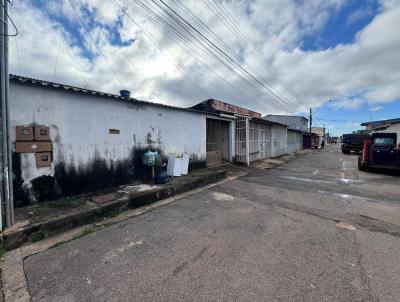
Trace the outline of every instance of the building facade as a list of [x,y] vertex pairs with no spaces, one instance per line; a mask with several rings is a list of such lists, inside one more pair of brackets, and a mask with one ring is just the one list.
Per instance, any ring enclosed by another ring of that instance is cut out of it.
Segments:
[[379,126],[372,129],[372,132],[377,132],[396,133],[397,135],[397,143],[399,143],[400,139],[400,119],[396,120],[395,119],[390,121],[385,124]]
[[311,132],[317,136],[316,140],[317,146],[320,146],[323,140],[325,140],[325,143],[327,143],[329,142],[329,138],[327,137],[326,128],[322,127],[312,127]]
[[249,165],[253,161],[279,156],[287,153],[287,125],[276,122],[266,120],[262,118],[260,113],[253,111],[217,100],[209,99],[190,108],[209,113],[218,114],[227,118],[231,118],[234,122],[234,158],[236,162],[244,163]]
[[264,119],[271,121],[276,122],[287,125],[289,129],[296,130],[304,132],[308,132],[308,119],[302,116],[279,115],[266,115],[268,116],[264,116]]
[[[190,153],[190,167],[205,167],[207,160],[207,142],[206,131],[209,120],[223,121],[230,127],[231,120],[221,119],[215,114],[207,114],[191,109],[172,107],[84,89],[21,77],[14,76],[10,77],[10,103],[12,135],[11,139],[14,144],[13,162],[14,178],[14,194],[17,205],[76,194],[108,186],[123,184],[140,177],[147,172],[142,163],[141,156],[146,149],[156,150],[165,158],[170,154],[180,155]],[[231,131],[227,131],[228,146],[226,152],[227,161],[232,159],[232,154]]]

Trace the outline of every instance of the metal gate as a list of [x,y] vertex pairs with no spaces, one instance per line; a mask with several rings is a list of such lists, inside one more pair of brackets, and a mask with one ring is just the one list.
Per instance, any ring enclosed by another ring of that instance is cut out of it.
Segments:
[[248,164],[251,162],[262,159],[269,158],[271,155],[271,126],[268,124],[258,122],[250,121],[245,117],[237,117],[236,121],[235,130],[236,135],[235,138],[235,155],[236,161]]
[[220,164],[224,160],[229,161],[229,122],[224,121],[220,120],[210,119],[206,119],[206,162],[207,166],[210,166]]

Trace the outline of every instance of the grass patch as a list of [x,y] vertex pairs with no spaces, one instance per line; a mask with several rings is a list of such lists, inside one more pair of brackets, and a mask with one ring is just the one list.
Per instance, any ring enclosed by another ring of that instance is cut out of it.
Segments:
[[58,242],[52,246],[50,247],[53,248],[54,248],[59,246],[63,244],[69,242],[67,241],[63,240]]
[[37,207],[37,211],[42,214],[48,213],[51,207],[49,204],[45,203],[39,203],[39,205]]
[[96,231],[97,229],[99,229],[94,226],[92,225],[87,227],[80,233],[82,234],[80,234],[73,239],[75,239],[83,237],[88,235]]
[[112,218],[117,216],[124,211],[121,209],[115,209],[113,210],[112,210],[106,214],[104,218]]
[[1,247],[0,250],[0,259],[1,261],[4,260],[5,252],[6,254],[6,249],[5,249]]
[[35,217],[31,219],[30,222],[32,225],[36,225],[41,223],[42,221],[42,219]]
[[92,221],[93,224],[95,224],[103,221],[110,218],[113,218],[124,212],[128,210],[126,207],[123,207],[119,208],[108,211],[102,215],[94,217]]
[[33,242],[41,241],[42,240],[48,238],[52,236],[52,233],[51,232],[47,230],[44,230],[34,235],[31,240]]
[[69,200],[69,204],[74,207],[76,207],[86,204],[86,200],[85,200],[81,197],[73,197]]

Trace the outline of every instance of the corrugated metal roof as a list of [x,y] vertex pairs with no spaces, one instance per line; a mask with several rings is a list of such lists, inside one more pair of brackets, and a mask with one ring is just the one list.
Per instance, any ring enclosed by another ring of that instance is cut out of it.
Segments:
[[123,97],[119,95],[112,94],[93,90],[74,86],[63,84],[42,80],[27,77],[23,76],[14,75],[10,74],[10,81],[13,81],[25,84],[34,85],[52,88],[76,93],[105,97],[119,100],[126,101],[140,105],[146,105],[165,108],[173,110],[178,110],[200,114],[219,116],[219,114],[212,112],[208,112],[191,108],[187,108],[179,107],[146,101],[138,100],[134,98],[128,97]]
[[281,123],[273,121],[268,120],[261,118],[257,118],[253,117],[249,119],[251,120],[249,121],[253,121],[259,123],[271,125],[276,125],[284,127],[286,127],[287,129],[288,125]]
[[393,118],[395,119],[390,119],[374,121],[366,122],[362,123],[361,126],[365,126],[372,125],[372,128],[379,127],[388,124],[396,123],[400,122],[400,118]]

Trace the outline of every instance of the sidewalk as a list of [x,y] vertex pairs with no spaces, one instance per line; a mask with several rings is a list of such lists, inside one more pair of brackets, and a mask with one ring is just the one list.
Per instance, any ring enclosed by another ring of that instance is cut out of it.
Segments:
[[230,165],[216,167],[209,169],[196,170],[185,176],[177,177],[172,178],[169,183],[161,185],[152,185],[136,183],[109,189],[104,191],[85,195],[76,196],[55,201],[43,202],[36,205],[15,209],[16,223],[12,226],[4,231],[2,235],[3,245],[4,249],[12,249],[20,246],[24,243],[29,241],[33,242],[38,241],[79,226],[113,217],[126,210],[141,207],[169,197],[213,183],[225,178]]
[[2,233],[3,248],[8,250],[16,248],[28,242],[36,242],[75,228],[92,223],[98,223],[117,216],[126,210],[139,208],[176,195],[212,184],[226,178],[227,180],[236,178],[256,170],[271,169],[284,164],[303,154],[313,152],[313,150],[302,150],[297,153],[253,162],[250,167],[244,165],[224,164],[211,167],[206,169],[196,170],[185,176],[172,178],[169,183],[162,185],[152,185],[135,183],[85,195],[76,196],[60,200],[40,203],[32,206],[15,209],[16,223]]

